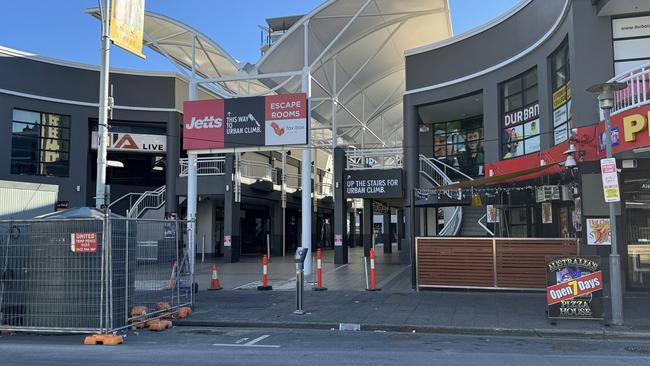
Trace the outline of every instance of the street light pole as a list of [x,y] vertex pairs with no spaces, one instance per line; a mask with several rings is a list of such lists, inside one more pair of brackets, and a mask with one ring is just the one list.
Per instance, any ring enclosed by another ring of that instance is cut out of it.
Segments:
[[[615,202],[609,202],[609,209],[610,228],[611,238],[611,251],[609,257],[610,279],[610,292],[612,312],[612,323],[615,325],[623,325],[623,306],[622,283],[620,256],[618,252],[617,243],[616,209]],[[622,83],[605,83],[590,87],[587,91],[598,94],[599,107],[603,110],[604,118],[604,128],[606,151],[607,158],[613,158],[611,135],[611,110],[614,105],[614,92],[626,88],[628,84]]]
[[108,134],[109,82],[110,34],[110,22],[111,0],[105,0],[104,7],[102,13],[102,44],[101,57],[100,80],[99,103],[98,130],[97,136],[98,140],[97,149],[96,193],[95,198],[96,208],[101,208],[106,205],[107,197],[106,188],[107,150],[109,138]]

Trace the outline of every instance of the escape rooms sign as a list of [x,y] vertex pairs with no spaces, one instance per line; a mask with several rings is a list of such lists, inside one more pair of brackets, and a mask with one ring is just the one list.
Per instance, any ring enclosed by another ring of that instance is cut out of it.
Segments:
[[402,179],[402,169],[368,169],[370,170],[346,171],[345,176],[345,196],[348,198],[399,198],[403,196]]

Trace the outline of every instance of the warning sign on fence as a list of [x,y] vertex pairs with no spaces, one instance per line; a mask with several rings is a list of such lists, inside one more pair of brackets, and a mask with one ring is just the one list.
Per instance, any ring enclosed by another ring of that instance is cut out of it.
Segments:
[[97,251],[97,233],[93,232],[87,233],[71,233],[71,252],[88,253],[93,253]]

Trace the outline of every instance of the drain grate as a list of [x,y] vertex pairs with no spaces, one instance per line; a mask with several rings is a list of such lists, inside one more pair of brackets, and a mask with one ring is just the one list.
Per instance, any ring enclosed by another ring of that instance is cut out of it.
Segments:
[[624,349],[629,352],[643,354],[650,354],[650,346],[626,346]]

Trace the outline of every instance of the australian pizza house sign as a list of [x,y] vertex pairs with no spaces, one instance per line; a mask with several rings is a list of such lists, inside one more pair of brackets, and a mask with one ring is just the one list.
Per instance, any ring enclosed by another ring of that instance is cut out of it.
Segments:
[[292,94],[245,98],[193,101],[184,102],[183,133],[183,148],[187,150],[205,149],[238,148],[291,145],[303,145],[307,143],[308,130],[307,115],[307,101],[305,93]]

